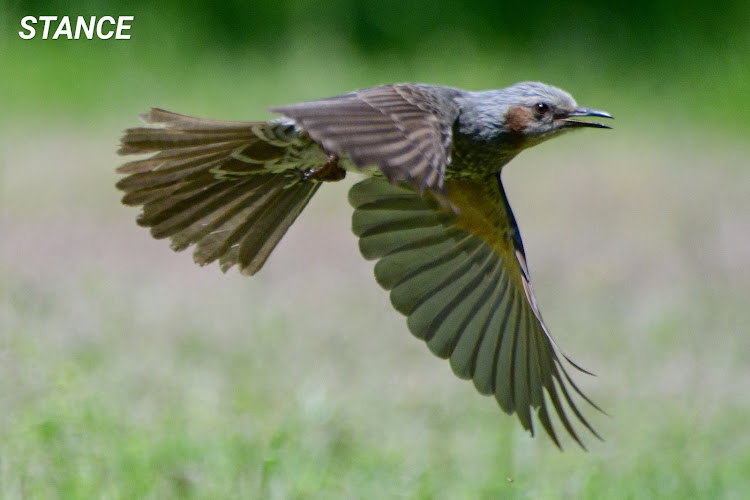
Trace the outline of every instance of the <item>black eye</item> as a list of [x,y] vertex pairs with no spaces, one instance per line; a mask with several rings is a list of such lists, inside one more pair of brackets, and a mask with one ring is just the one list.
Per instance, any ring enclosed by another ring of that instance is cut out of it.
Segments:
[[540,116],[542,116],[548,113],[550,109],[549,105],[543,102],[538,102],[534,107],[536,113]]

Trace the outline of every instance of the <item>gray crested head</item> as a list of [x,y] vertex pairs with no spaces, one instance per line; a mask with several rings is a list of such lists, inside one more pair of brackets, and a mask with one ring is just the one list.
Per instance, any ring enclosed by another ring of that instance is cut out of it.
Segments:
[[579,120],[575,118],[591,116],[613,118],[609,113],[579,106],[574,98],[567,92],[559,88],[539,82],[521,82],[503,89],[464,93],[461,105],[462,109],[459,126],[460,132],[474,136],[481,140],[500,141],[509,141],[508,145],[520,150],[540,143],[567,131],[582,128],[611,128],[600,123]]

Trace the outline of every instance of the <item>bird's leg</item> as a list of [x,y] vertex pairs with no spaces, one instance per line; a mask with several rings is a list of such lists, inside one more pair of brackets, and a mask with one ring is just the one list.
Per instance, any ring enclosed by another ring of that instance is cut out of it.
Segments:
[[338,156],[329,153],[326,163],[321,166],[320,168],[307,170],[304,174],[304,180],[316,180],[324,182],[335,182],[344,179],[347,171],[339,166],[339,160]]

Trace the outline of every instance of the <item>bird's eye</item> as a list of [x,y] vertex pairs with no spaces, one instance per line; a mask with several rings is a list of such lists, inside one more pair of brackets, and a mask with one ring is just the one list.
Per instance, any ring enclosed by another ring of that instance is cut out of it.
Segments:
[[550,109],[549,105],[543,102],[538,102],[534,107],[536,113],[540,116],[542,116],[548,113]]

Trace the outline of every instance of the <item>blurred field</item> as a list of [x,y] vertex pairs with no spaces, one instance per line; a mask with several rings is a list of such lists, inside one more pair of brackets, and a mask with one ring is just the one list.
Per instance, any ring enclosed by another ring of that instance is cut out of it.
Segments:
[[411,336],[371,277],[370,264],[360,259],[350,228],[345,185],[327,186],[284,241],[259,277],[252,279],[194,266],[188,253],[175,254],[132,222],[136,211],[118,206],[113,175],[115,130],[57,127],[5,130],[2,135],[3,175],[1,264],[3,341],[0,356],[1,491],[4,498],[168,497],[246,497],[566,498],[744,498],[750,487],[748,324],[750,237],[750,172],[741,165],[750,152],[745,145],[685,132],[657,141],[622,119],[614,132],[577,134],[524,153],[505,173],[547,321],[568,353],[599,377],[576,377],[612,417],[590,414],[607,441],[588,440],[590,454],[569,444],[562,454],[544,437],[530,439],[488,399],[480,397]]
[[[703,45],[707,32],[633,41],[625,30],[601,35],[591,23],[568,45],[559,33],[536,43],[516,32],[517,45],[486,45],[494,32],[485,26],[482,37],[456,27],[437,28],[407,48],[373,44],[380,36],[398,46],[384,25],[336,25],[322,37],[318,25],[330,11],[300,8],[292,17],[294,38],[283,44],[261,29],[265,18],[252,18],[251,42],[233,45],[197,29],[201,17],[140,16],[133,44],[19,42],[4,24],[0,32],[0,78],[0,377],[0,498],[504,498],[534,499],[747,498],[750,491],[750,172],[746,117],[750,107],[746,53],[750,28]],[[614,131],[591,130],[561,138],[522,154],[502,174],[521,230],[544,317],[565,352],[598,377],[576,374],[576,381],[610,416],[586,412],[606,441],[587,440],[588,454],[568,440],[561,454],[545,436],[530,437],[491,400],[480,396],[410,334],[358,252],[345,193],[354,178],[321,190],[258,276],[251,279],[194,265],[189,253],[176,254],[133,223],[137,211],[121,206],[114,186],[117,137],[150,105],[222,119],[263,119],[265,107],[392,81],[422,81],[478,89],[508,85],[522,79],[541,79],[570,90],[583,105],[606,109],[616,116]],[[379,20],[382,12],[335,14]],[[627,19],[612,17],[610,27],[626,29]],[[724,25],[736,29],[745,18],[734,16]],[[688,47],[671,57],[670,47]],[[404,22],[416,6],[404,8]]]

